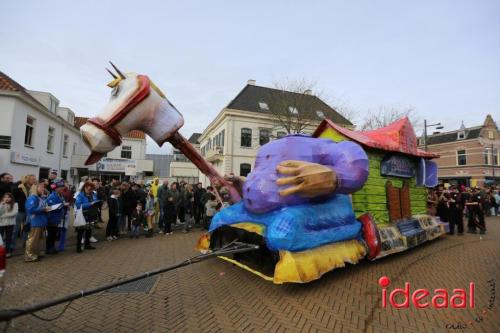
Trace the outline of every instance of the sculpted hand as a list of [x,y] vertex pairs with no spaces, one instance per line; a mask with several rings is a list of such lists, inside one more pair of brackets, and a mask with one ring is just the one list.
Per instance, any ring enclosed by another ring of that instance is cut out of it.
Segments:
[[223,180],[227,183],[223,185],[218,179],[214,178],[211,182],[215,188],[223,197],[230,196],[228,201],[233,203],[237,201],[232,197],[230,189],[226,185],[231,185],[242,198],[242,192],[243,184],[245,181],[245,177],[240,177],[232,174],[230,175],[225,175]]
[[276,180],[276,184],[280,186],[287,185],[293,185],[279,192],[281,196],[286,196],[297,193],[298,194],[307,197],[313,197],[332,193],[335,190],[337,182],[337,177],[335,171],[326,166],[319,164],[301,161],[290,160],[281,162],[276,169],[279,173],[288,176]]

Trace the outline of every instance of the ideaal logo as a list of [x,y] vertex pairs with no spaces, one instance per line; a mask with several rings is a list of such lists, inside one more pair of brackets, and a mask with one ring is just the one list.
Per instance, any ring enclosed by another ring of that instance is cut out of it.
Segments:
[[[388,294],[387,288],[392,283],[387,276],[383,276],[377,281],[382,288],[382,307],[386,309],[388,301],[393,308],[409,308],[411,302],[417,308],[426,308],[431,306],[437,309],[442,308],[467,308],[475,309],[475,282],[470,282],[468,288],[455,288],[451,294],[445,289],[435,289],[432,294],[429,290],[421,288],[411,292],[411,285],[407,281],[404,288],[395,288]],[[464,330],[470,327],[474,324],[483,322],[490,313],[495,305],[496,295],[496,284],[494,278],[487,281],[489,289],[489,297],[487,306],[480,310],[479,315],[473,315],[473,320],[459,321],[452,323],[448,323],[444,326],[448,329],[455,329]],[[396,298],[399,294],[404,297],[403,303],[397,303]]]
[[[450,307],[455,308],[465,308],[467,307],[474,308],[475,304],[474,297],[475,286],[474,282],[470,282],[468,288],[454,288],[451,294],[445,289],[440,288],[436,289],[432,292],[427,289],[422,288],[411,291],[411,286],[409,282],[405,282],[404,288],[395,288],[388,294],[387,286],[388,288],[392,282],[387,276],[383,276],[377,281],[382,288],[382,307],[386,308],[388,303],[394,308],[409,308],[410,302],[417,308],[422,308],[433,307],[437,309]],[[400,304],[396,300],[397,295],[402,295],[404,300]]]

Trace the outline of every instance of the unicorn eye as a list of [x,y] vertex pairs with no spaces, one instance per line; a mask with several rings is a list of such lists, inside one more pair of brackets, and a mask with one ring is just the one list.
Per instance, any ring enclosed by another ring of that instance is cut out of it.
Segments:
[[119,85],[116,85],[113,89],[111,93],[112,95],[112,96],[116,97],[118,95],[119,91]]

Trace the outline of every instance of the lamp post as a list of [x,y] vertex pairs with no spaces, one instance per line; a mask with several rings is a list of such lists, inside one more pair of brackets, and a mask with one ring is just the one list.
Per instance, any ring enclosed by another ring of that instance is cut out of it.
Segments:
[[427,151],[427,128],[430,127],[436,127],[436,129],[441,129],[445,128],[441,125],[440,121],[439,123],[431,124],[427,124],[427,120],[424,119],[424,150]]

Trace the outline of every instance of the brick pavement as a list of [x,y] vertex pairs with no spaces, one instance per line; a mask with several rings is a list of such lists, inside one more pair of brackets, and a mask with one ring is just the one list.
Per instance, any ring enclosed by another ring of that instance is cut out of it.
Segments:
[[[160,275],[148,293],[115,293],[105,292],[74,301],[57,321],[45,322],[30,316],[21,317],[12,321],[6,332],[431,332],[447,332],[446,323],[468,322],[484,308],[490,295],[486,281],[492,278],[500,282],[500,217],[487,219],[488,233],[481,241],[479,235],[447,236],[414,249],[373,262],[366,261],[330,272],[321,279],[305,285],[274,285],[221,260],[214,259]],[[178,233],[171,236],[158,235],[151,239],[122,239],[111,243],[101,242],[97,244],[98,249],[78,255],[72,249],[34,264],[25,264],[20,256],[9,259],[6,280],[6,288],[0,299],[0,308],[20,306],[103,284],[177,262],[196,254],[194,244],[200,233],[196,231],[186,234]],[[469,281],[476,281],[476,309],[396,309],[380,307],[380,289],[376,281],[384,274],[392,279],[391,287],[403,287],[405,281],[411,282],[413,290],[420,288],[432,289],[443,287],[449,290],[467,287]],[[497,300],[493,312],[486,313],[483,321],[469,326],[464,332],[500,332],[499,305]],[[57,315],[64,306],[62,305],[37,313],[46,317]]]

